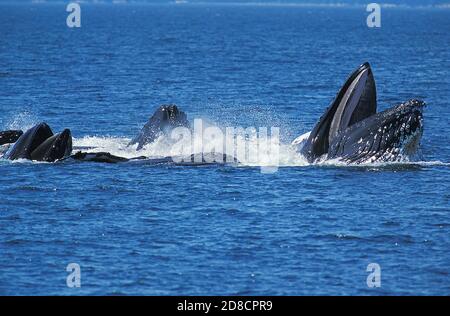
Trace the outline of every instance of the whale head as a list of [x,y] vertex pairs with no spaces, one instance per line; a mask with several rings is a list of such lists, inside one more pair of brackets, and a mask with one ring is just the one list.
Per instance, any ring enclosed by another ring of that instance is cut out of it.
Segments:
[[301,151],[304,156],[311,162],[317,159],[328,152],[330,144],[335,137],[350,126],[376,113],[377,107],[375,80],[369,63],[364,63],[353,72],[342,87],[333,101],[324,114],[319,120],[311,132]]
[[72,138],[71,133],[69,129],[65,129],[65,130],[58,134],[56,134],[46,140],[34,150],[31,154],[31,160],[52,162],[70,156],[72,149]]
[[5,155],[4,158],[12,160],[21,159],[31,159],[31,153],[38,147],[47,139],[53,136],[53,133],[50,127],[45,123],[40,123],[29,129],[19,137],[13,146],[9,150]]
[[182,111],[175,105],[162,105],[157,109],[149,120],[144,126],[139,133],[128,145],[132,145],[137,144],[137,150],[141,149],[146,145],[156,140],[159,136],[164,135],[168,135],[175,128],[181,126],[189,128],[189,123],[186,114]]

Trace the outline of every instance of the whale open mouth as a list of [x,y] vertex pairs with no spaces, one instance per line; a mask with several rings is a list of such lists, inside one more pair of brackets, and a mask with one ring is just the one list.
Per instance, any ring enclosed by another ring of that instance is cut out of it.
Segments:
[[336,135],[355,123],[367,117],[376,113],[376,95],[374,78],[369,64],[365,63],[356,70],[348,80],[338,95],[333,106],[337,106],[331,122],[329,134],[329,143]]
[[364,63],[351,74],[325,113],[320,119],[312,131],[302,151],[308,160],[312,161],[327,153],[331,142],[337,135],[352,125],[365,119],[376,113],[377,107],[375,80],[369,63]]

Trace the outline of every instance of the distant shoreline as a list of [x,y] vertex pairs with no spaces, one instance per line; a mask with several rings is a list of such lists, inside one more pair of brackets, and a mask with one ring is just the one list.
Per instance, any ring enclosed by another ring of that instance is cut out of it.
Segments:
[[[235,1],[230,2],[220,1],[215,2],[199,1],[170,1],[150,2],[135,0],[130,1],[124,0],[91,0],[69,1],[58,0],[54,1],[48,0],[38,0],[12,1],[8,0],[4,1],[0,0],[0,5],[66,5],[71,2],[76,2],[85,5],[134,5],[157,6],[222,6],[257,7],[279,7],[302,8],[331,8],[354,9],[358,9],[365,8],[367,4],[362,3],[324,2],[320,3],[306,2],[284,2],[268,1],[270,2],[258,1],[243,2]],[[385,9],[450,9],[450,1],[449,3],[429,4],[420,5],[410,4],[380,3],[381,7]]]

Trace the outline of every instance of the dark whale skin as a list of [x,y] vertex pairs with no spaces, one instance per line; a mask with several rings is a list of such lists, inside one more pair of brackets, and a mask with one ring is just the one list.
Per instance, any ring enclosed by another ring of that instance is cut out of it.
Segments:
[[25,133],[20,136],[13,146],[6,154],[4,158],[11,160],[22,159],[31,159],[31,153],[48,138],[53,136],[53,133],[50,127],[45,123],[40,123],[26,131]]
[[14,143],[18,140],[23,133],[23,131],[19,130],[9,130],[5,131],[1,131],[0,134],[0,145],[2,145]]
[[179,127],[190,127],[186,114],[182,111],[178,109],[177,105],[161,105],[155,112],[149,120],[144,126],[139,133],[128,145],[133,145],[137,144],[137,150],[141,149],[146,145],[153,142],[161,135],[168,135],[174,128]]
[[420,144],[420,139],[423,132],[423,116],[422,112],[425,105],[424,101],[416,100],[411,100],[394,107],[378,113],[355,124],[334,138],[326,159],[338,159],[347,163],[357,164],[379,162],[391,162],[400,161],[403,154],[413,154]]

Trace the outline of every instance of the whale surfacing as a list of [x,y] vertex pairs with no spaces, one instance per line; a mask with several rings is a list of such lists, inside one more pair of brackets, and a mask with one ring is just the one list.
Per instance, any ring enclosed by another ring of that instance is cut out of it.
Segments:
[[413,156],[419,147],[423,129],[423,110],[425,103],[419,100],[411,100],[393,107],[387,110],[377,113],[377,105],[375,81],[369,64],[365,63],[353,72],[340,90],[336,97],[319,120],[299,150],[310,163],[324,159],[337,159],[344,162],[356,164],[378,162],[376,161],[389,162],[399,161],[406,156]]
[[172,105],[161,105],[155,112],[149,120],[144,126],[139,133],[128,145],[133,145],[137,144],[136,150],[140,150],[146,145],[155,141],[160,135],[164,135],[168,136],[173,129],[177,127],[185,127],[190,128],[190,125],[184,112],[178,109],[176,105],[170,104]]
[[72,139],[70,130],[67,129],[58,134],[54,135],[50,127],[45,123],[40,123],[29,129],[18,138],[10,150],[5,154],[3,158],[11,160],[24,159],[39,161],[54,162],[70,155],[72,151]]
[[[375,79],[369,63],[364,63],[351,74],[329,106],[310,132],[296,138],[291,144],[311,163],[334,159],[350,164],[360,164],[378,162],[395,162],[414,156],[418,150],[423,132],[423,110],[425,105],[423,101],[414,99],[397,105],[381,112],[377,112],[377,100]],[[25,132],[14,130],[0,132],[0,145],[8,145],[1,147],[2,158],[13,160],[20,159],[53,162],[70,158],[77,161],[115,163],[142,160],[155,164],[171,162],[182,165],[200,165],[217,163],[217,159],[211,159],[213,153],[198,153],[185,157],[152,157],[139,156],[128,158],[117,156],[107,152],[77,152],[73,154],[71,130],[66,129],[55,135],[46,123],[40,123]],[[175,105],[160,105],[135,138],[130,141],[128,146],[136,146],[136,153],[162,136],[170,138],[170,133],[177,127],[191,128],[186,114]],[[225,162],[238,162],[236,158],[223,156]],[[83,150],[88,149],[77,147]]]

